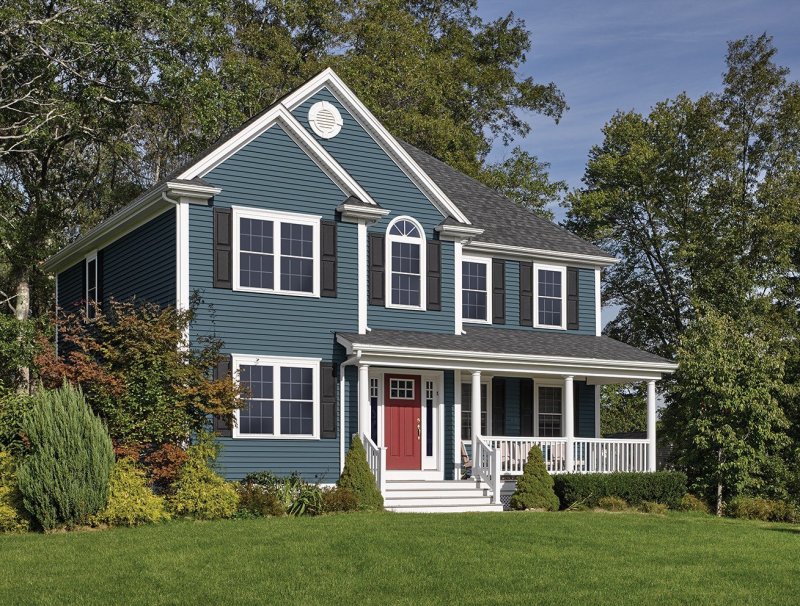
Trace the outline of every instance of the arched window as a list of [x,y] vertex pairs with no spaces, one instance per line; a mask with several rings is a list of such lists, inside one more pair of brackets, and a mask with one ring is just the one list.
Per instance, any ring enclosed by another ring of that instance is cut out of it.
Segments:
[[415,309],[424,309],[425,293],[425,241],[424,231],[417,221],[408,217],[399,217],[391,222],[387,230],[387,257],[389,265],[387,275],[388,306]]

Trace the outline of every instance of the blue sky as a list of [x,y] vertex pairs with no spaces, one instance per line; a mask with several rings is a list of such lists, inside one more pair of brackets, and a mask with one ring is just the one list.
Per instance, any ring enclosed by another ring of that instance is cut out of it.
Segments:
[[[720,87],[727,41],[766,31],[773,36],[778,52],[776,62],[791,68],[791,79],[800,79],[800,0],[719,0],[713,1],[585,0],[515,1],[478,0],[478,12],[485,19],[497,18],[511,11],[524,20],[532,35],[533,47],[519,73],[541,82],[554,82],[564,93],[570,107],[559,124],[534,115],[529,117],[533,132],[517,144],[551,164],[551,176],[568,181],[571,188],[579,186],[588,152],[592,145],[601,142],[601,128],[617,109],[646,112],[657,102],[685,91],[693,97]],[[494,161],[501,158],[510,150],[498,144],[491,157]],[[564,213],[555,209],[559,220]]]

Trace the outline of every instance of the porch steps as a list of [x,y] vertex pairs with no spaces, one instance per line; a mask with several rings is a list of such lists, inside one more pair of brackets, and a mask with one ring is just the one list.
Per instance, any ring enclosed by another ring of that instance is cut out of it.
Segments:
[[395,512],[420,513],[473,512],[490,512],[503,510],[502,504],[492,504],[487,485],[473,480],[445,481],[390,480],[385,483],[384,504],[386,509]]

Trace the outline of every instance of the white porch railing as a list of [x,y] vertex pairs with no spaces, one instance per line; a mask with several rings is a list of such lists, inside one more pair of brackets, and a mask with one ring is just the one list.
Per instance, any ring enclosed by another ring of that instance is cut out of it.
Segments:
[[363,435],[363,441],[366,452],[367,460],[369,467],[376,479],[376,483],[381,493],[385,494],[386,478],[386,447],[378,447],[368,435]]
[[500,479],[502,474],[500,457],[497,449],[493,447],[481,436],[477,436],[477,442],[473,450],[473,476],[479,480],[486,482],[489,485],[493,504],[500,503]]
[[568,442],[567,438],[541,438],[488,436],[483,439],[499,458],[501,475],[521,475],[531,447],[535,445],[541,449],[548,473],[592,473],[648,471],[647,450],[648,440],[630,439],[572,438],[573,458],[573,469],[567,469],[567,455]]

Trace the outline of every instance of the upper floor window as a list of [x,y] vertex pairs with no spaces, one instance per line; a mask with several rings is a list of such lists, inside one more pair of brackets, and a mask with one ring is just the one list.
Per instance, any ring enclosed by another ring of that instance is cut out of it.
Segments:
[[387,274],[389,297],[388,306],[415,309],[424,309],[425,293],[425,242],[424,233],[420,224],[407,217],[401,217],[396,219],[389,225],[387,233],[387,247],[389,266]]
[[316,438],[319,434],[320,401],[318,380],[320,367],[319,360],[296,358],[264,358],[252,356],[234,356],[234,369],[247,392],[242,406],[237,412],[237,420],[234,437],[295,437]]
[[462,316],[464,321],[473,322],[491,322],[491,298],[489,294],[489,286],[491,259],[472,258],[466,257],[462,261],[462,280],[461,284]]
[[86,285],[85,295],[86,313],[88,318],[94,318],[96,314],[96,306],[98,303],[98,270],[97,253],[93,252],[86,259],[86,272],[85,287]]
[[233,266],[234,289],[241,290],[310,296],[319,296],[320,255],[319,248],[320,218],[307,215],[233,207],[233,241],[234,245]]
[[544,328],[566,328],[566,298],[565,294],[566,278],[566,267],[560,266],[536,265],[534,267],[534,299],[535,303],[534,326]]

